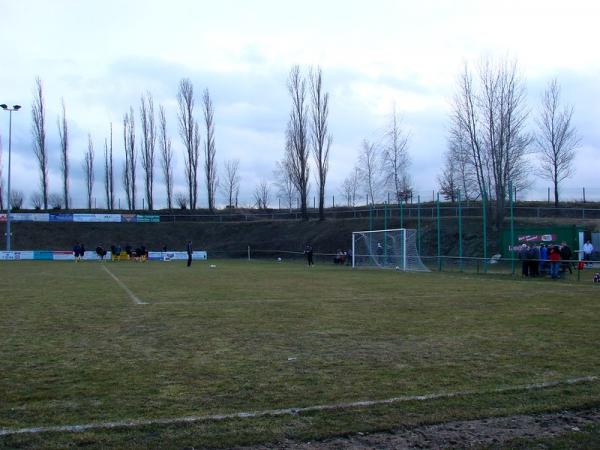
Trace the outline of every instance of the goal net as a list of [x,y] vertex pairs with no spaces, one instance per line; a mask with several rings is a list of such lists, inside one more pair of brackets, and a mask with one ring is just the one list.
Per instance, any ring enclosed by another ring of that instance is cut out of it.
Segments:
[[416,230],[412,229],[386,229],[388,230],[358,231],[352,233],[352,267],[369,267],[390,268],[405,271],[429,271],[422,261],[418,253],[417,246],[417,237]]

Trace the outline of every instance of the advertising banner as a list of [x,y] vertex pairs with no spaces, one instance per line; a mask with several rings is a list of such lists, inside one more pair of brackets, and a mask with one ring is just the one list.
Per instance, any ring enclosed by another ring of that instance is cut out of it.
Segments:
[[[148,254],[148,260],[160,260],[164,261],[179,260],[187,260],[187,252],[183,251],[177,251],[157,252],[150,251]],[[194,251],[192,255],[192,260],[207,260],[207,251]]]
[[53,257],[52,259],[56,261],[67,260],[74,260],[74,257],[73,252],[69,251],[55,251],[51,253],[53,253]]
[[0,260],[34,260],[34,251],[0,251]]
[[49,216],[49,221],[52,222],[72,222],[73,220],[73,214],[66,214],[68,213],[61,214],[57,214],[51,213]]
[[518,236],[518,242],[523,243],[527,243],[534,242],[532,243],[552,242],[557,240],[557,234],[544,234],[542,235],[526,235]]
[[121,214],[73,214],[73,222],[87,222],[100,223],[117,222],[121,222]]
[[138,223],[153,223],[160,222],[160,216],[156,215],[137,215],[136,219]]
[[23,222],[27,221],[40,222],[46,222],[50,221],[49,216],[51,216],[47,213],[11,213],[11,219],[14,221],[18,221]]
[[121,217],[121,222],[134,223],[138,220],[135,219],[138,217],[134,214],[122,214]]

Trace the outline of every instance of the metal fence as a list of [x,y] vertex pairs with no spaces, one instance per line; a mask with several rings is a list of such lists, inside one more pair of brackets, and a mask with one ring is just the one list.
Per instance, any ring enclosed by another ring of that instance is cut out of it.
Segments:
[[[246,210],[241,212],[195,213],[179,214],[160,213],[160,222],[209,222],[213,223],[288,220],[299,220],[303,217],[299,210],[282,210],[252,211]],[[401,207],[397,205],[349,208],[338,208],[325,210],[325,218],[330,219],[349,219],[374,218],[407,218],[436,219],[438,210],[436,204],[428,203],[421,205],[412,204]],[[585,220],[600,219],[600,204],[598,208],[564,207],[555,208],[543,206],[514,206],[514,218],[555,218]],[[482,207],[471,203],[467,205],[451,205],[445,204],[439,207],[439,214],[441,218],[456,218],[460,215],[464,218],[482,218]],[[318,210],[308,209],[309,220],[315,220],[319,218]],[[510,215],[509,207],[505,207],[506,216]]]

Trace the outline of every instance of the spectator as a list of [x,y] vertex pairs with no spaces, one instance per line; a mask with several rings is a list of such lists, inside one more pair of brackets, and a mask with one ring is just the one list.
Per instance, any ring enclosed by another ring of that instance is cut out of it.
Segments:
[[589,262],[591,259],[592,254],[594,250],[594,248],[590,240],[588,240],[583,246],[583,258],[585,262],[586,260],[586,267],[591,267],[591,263]]
[[559,270],[561,257],[560,254],[560,250],[558,246],[552,246],[549,251],[550,268],[551,278],[553,279],[557,279],[559,275]]
[[191,266],[193,253],[192,242],[191,240],[188,240],[186,244],[186,250],[188,258],[187,261],[187,267],[189,267]]
[[570,248],[567,244],[566,242],[562,242],[562,244],[560,248],[560,254],[562,261],[563,259],[562,265],[562,269],[565,273],[567,269],[571,275],[572,273],[572,261],[571,263],[572,256],[572,252]]
[[541,275],[545,275],[547,273],[547,269],[548,261],[547,263],[548,255],[548,249],[546,245],[542,244],[540,248],[540,258],[539,271]]
[[522,276],[528,277],[529,273],[529,263],[527,257],[528,249],[528,245],[524,243],[525,244],[522,244],[519,250],[518,257],[520,258],[518,259],[522,261]]

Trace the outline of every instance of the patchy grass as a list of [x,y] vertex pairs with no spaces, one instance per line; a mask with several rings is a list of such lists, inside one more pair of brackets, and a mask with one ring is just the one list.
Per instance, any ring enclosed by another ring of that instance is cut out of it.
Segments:
[[391,398],[400,396],[469,391],[473,394],[458,397],[273,417],[250,418],[69,433],[0,436],[0,447],[63,447],[71,443],[132,448],[152,446],[230,446],[293,439],[314,439],[360,431],[372,431],[447,420],[560,409],[600,403],[600,383],[596,382],[531,391],[490,393],[499,387],[563,380],[600,373],[600,362],[597,339],[600,334],[600,307],[598,286],[581,282],[513,279],[505,276],[482,276],[444,273],[410,274],[319,265],[309,270],[301,264],[219,260],[193,264],[188,270],[183,263],[104,263],[145,305],[136,305],[98,263],[20,262],[0,264],[0,429],[232,413]]

